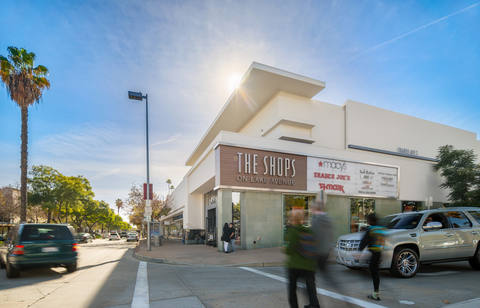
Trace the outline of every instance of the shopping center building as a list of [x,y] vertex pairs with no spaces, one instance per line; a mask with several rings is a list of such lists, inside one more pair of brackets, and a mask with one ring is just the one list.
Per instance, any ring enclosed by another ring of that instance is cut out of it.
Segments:
[[374,211],[380,216],[415,209],[441,206],[448,202],[447,191],[440,188],[441,178],[433,168],[439,147],[448,144],[460,149],[472,149],[479,154],[480,144],[475,133],[349,100],[342,106],[311,99],[326,87],[324,82],[254,62],[245,74],[239,86],[231,95],[186,162],[191,168],[170,197],[171,214],[161,219],[165,225],[176,225],[180,232],[185,232],[186,243],[199,243],[204,237],[208,243],[219,243],[223,223],[234,222],[239,237],[238,244],[243,248],[282,246],[288,211],[294,206],[304,207],[307,213],[317,191],[324,190],[328,193],[327,206],[335,225],[337,235],[354,232],[366,224],[365,215]]

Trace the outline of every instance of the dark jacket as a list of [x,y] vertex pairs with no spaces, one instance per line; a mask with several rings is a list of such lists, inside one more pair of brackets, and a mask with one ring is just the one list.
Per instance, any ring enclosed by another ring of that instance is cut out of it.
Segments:
[[235,235],[235,231],[234,227],[230,228],[230,226],[227,230],[227,239],[228,237],[227,241],[234,240]]
[[229,229],[228,224],[225,224],[223,228],[221,239],[223,241],[229,241]]

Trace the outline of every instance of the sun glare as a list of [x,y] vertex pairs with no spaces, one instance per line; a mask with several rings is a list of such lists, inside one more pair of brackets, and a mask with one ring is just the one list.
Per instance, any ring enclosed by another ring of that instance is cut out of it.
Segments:
[[239,85],[241,80],[241,75],[237,73],[230,75],[229,79],[228,80],[229,91],[231,92],[238,88]]

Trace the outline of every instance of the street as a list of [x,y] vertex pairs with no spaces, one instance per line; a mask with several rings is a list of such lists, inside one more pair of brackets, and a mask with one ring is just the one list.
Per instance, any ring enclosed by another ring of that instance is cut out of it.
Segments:
[[[19,279],[6,279],[2,269],[0,283],[0,307],[141,307],[142,302],[153,307],[288,307],[285,279],[285,271],[282,267],[245,268],[214,266],[178,266],[163,264],[141,262],[132,257],[135,244],[118,241],[97,240],[92,243],[82,245],[80,249],[79,266],[78,271],[68,275],[64,268],[38,269],[22,272]],[[325,307],[347,307],[347,302],[359,304],[350,307],[403,307],[407,306],[420,307],[441,307],[448,303],[457,303],[478,297],[480,289],[478,282],[478,272],[472,271],[466,262],[424,266],[415,279],[400,279],[392,277],[388,272],[382,272],[381,291],[382,301],[373,303],[365,299],[371,288],[368,272],[350,270],[338,265],[331,266],[333,275],[341,285],[341,290],[334,290],[317,275],[317,288],[321,305]],[[305,305],[305,296],[299,292],[299,306]],[[145,278],[140,274],[142,266],[146,271]],[[141,287],[143,283],[149,287]],[[343,294],[349,298],[342,298]]]

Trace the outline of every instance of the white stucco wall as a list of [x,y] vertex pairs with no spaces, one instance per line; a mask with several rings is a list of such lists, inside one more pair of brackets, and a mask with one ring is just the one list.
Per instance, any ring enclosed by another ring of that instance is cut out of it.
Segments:
[[[433,163],[428,161],[346,148],[350,144],[396,152],[399,147],[418,151],[418,155],[432,158],[436,157],[439,145],[451,144],[459,149],[473,149],[480,154],[480,145],[475,133],[431,122],[356,102],[348,101],[343,107],[281,92],[276,95],[245,125],[237,132],[221,131],[206,149],[173,193],[175,207],[185,206],[184,213],[184,228],[189,229],[204,228],[203,194],[214,187],[213,179],[215,175],[215,157],[214,146],[219,143],[268,150],[336,159],[389,165],[399,167],[399,199],[407,201],[423,201],[431,195],[434,202],[447,202],[447,191],[438,188],[442,181],[438,173],[433,170]],[[314,143],[307,144],[277,139],[284,135],[292,137],[311,139]]]
[[474,149],[476,152],[480,146],[475,133],[433,122],[394,112],[361,103],[350,101],[346,102],[347,132],[347,143],[357,145],[392,151],[397,151],[398,147],[406,148],[418,151],[418,155],[433,158],[438,154],[438,148],[449,143],[458,149]]
[[[264,108],[251,119],[239,132],[240,133],[252,136],[262,136],[263,133],[268,131],[281,120],[285,120],[313,125],[309,132],[310,138],[316,143],[328,148],[341,149],[345,149],[345,118],[344,107],[301,97],[282,92],[280,92],[266,104]],[[275,128],[267,134],[267,138],[277,139],[282,135],[291,135],[288,137],[298,137],[305,136],[305,132],[300,132],[298,127],[290,126],[290,134],[288,133],[289,125],[282,125]]]
[[215,154],[213,150],[212,146],[209,146],[206,151],[207,153],[203,159],[196,165],[191,169],[187,175],[188,179],[188,193],[191,193],[195,191],[206,182],[210,179],[215,176]]

